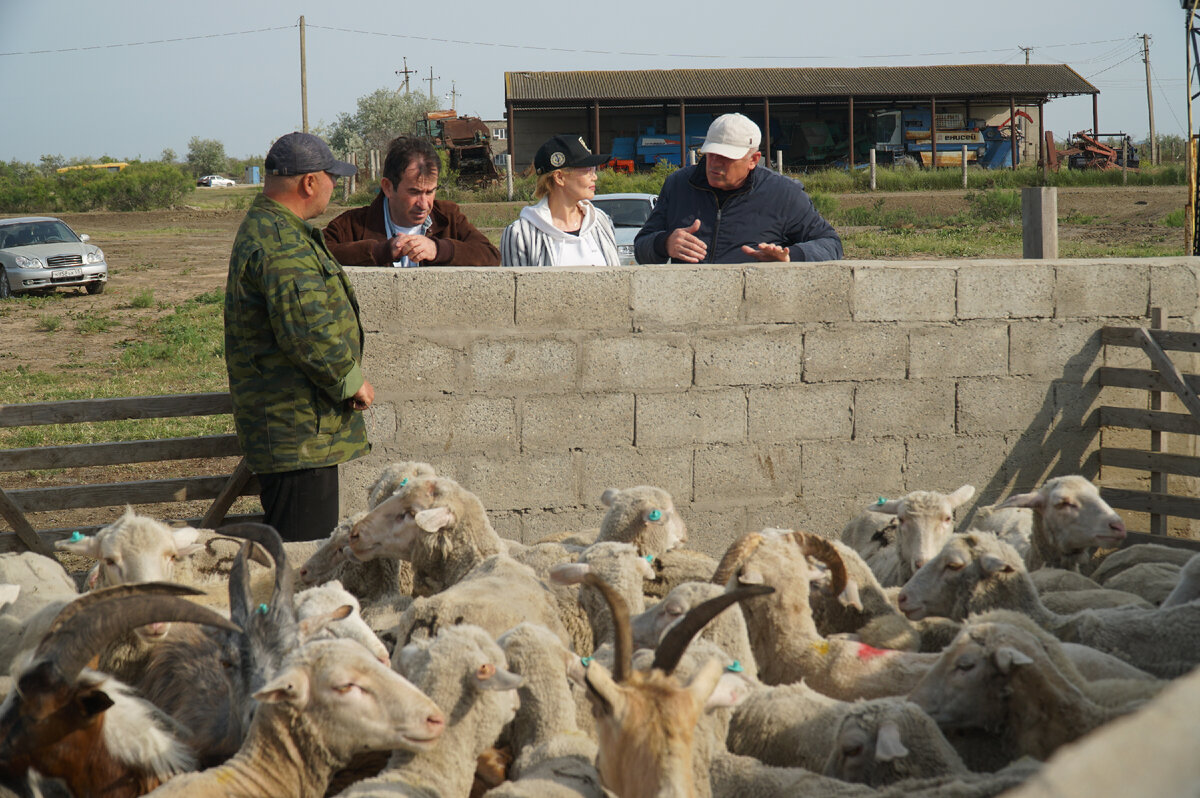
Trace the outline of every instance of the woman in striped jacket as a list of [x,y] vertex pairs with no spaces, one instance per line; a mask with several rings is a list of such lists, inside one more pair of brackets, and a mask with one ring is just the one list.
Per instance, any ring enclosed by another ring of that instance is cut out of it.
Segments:
[[535,170],[539,176],[535,189],[536,204],[523,209],[518,219],[505,229],[501,241],[502,266],[619,266],[619,260],[611,218],[588,202],[595,195],[596,167],[608,161],[608,155],[592,155],[581,138],[560,135],[553,137],[539,148],[534,159]]

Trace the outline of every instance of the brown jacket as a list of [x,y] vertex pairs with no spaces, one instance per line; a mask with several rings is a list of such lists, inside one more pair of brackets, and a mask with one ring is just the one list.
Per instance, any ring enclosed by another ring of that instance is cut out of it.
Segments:
[[[437,253],[434,259],[421,265],[456,266],[500,266],[499,250],[476,228],[469,222],[456,204],[449,201],[435,200],[430,216],[432,223],[425,234],[436,242]],[[351,209],[334,218],[323,231],[325,242],[336,260],[343,265],[366,266],[391,266],[390,262],[379,263],[374,260],[373,251],[376,244],[388,238],[383,215],[384,196],[381,191],[369,206]]]

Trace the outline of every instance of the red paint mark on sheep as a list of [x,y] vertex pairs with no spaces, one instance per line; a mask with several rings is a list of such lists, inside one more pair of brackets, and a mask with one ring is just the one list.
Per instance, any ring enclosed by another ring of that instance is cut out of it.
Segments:
[[887,650],[882,650],[864,644],[860,644],[856,653],[859,659],[864,660],[868,660],[883,656],[886,656],[894,652]]

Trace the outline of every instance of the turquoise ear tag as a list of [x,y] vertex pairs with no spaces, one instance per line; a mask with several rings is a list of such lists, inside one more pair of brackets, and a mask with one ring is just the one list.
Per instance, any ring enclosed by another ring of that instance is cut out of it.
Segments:
[[886,499],[882,496],[877,498],[876,504],[878,505],[882,505],[886,503]]
[[588,667],[591,663],[593,661],[593,657],[582,657],[580,661],[584,667]]
[[649,554],[644,556],[644,559],[649,563],[653,563],[655,557],[653,554]]
[[410,478],[407,477],[403,478],[399,484],[399,487],[403,487],[407,485],[409,479]]
[[269,613],[269,606],[265,603],[260,603],[257,609],[258,613],[265,615]]
[[659,509],[651,510],[647,517],[649,521],[654,522],[660,521],[662,517],[662,513]]
[[726,671],[736,673],[740,673],[744,672],[744,669],[740,662],[740,661],[735,660],[732,664],[726,667]]
[[69,539],[70,542],[74,543],[78,542],[82,540],[84,536],[78,531],[73,531]]

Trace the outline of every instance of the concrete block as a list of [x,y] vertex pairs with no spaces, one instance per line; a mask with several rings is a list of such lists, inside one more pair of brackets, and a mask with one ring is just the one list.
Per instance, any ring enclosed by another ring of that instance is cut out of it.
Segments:
[[527,544],[535,543],[545,538],[565,533],[576,533],[591,530],[598,531],[603,514],[601,510],[586,508],[568,507],[559,509],[525,511],[521,514],[522,532],[521,541]]
[[524,398],[522,404],[521,442],[523,451],[563,451],[582,448],[603,448],[634,444],[634,398],[632,394],[568,394],[559,396],[533,396]]
[[466,392],[470,386],[466,368],[466,354],[461,345],[448,345],[426,338],[383,332],[367,335],[363,359],[363,372],[376,390],[377,398],[405,399],[415,395],[440,395]]
[[368,440],[372,442],[391,442],[396,440],[398,431],[397,403],[388,400],[380,401],[377,393],[376,400],[364,413],[364,418],[366,425]]
[[1047,318],[1054,315],[1054,294],[1055,278],[1053,265],[1023,263],[1019,261],[989,261],[983,262],[966,262],[959,266],[957,292],[957,317],[963,319]]
[[577,350],[575,342],[554,338],[531,339],[495,337],[476,341],[470,346],[469,361],[474,390],[487,392],[508,391],[522,392],[527,391],[549,392],[570,390],[575,387],[577,375]]
[[1057,187],[1022,187],[1021,194],[1023,233],[1023,257],[1027,259],[1045,259],[1056,260],[1058,256]]
[[678,265],[663,265],[634,271],[632,281],[634,330],[675,329],[684,327],[731,324],[740,320],[743,291],[743,278],[740,266],[714,265],[701,267]]
[[824,383],[793,387],[752,389],[749,394],[749,439],[756,443],[770,443],[807,440],[848,439],[853,435],[852,415],[854,387],[851,383]]
[[1199,309],[1197,299],[1200,295],[1200,267],[1193,263],[1164,259],[1156,259],[1150,263],[1150,307],[1162,307],[1166,316],[1185,319],[1194,326]]
[[761,385],[787,385],[801,382],[803,367],[803,333],[796,327],[767,327],[763,328],[743,328],[723,334],[695,338],[695,385],[700,386]]
[[410,400],[401,404],[398,440],[421,450],[451,452],[458,455],[481,453],[515,454],[519,449],[517,430],[515,402],[512,398],[472,396],[463,398]]
[[769,498],[786,499],[798,497],[800,490],[801,466],[801,448],[797,445],[792,447],[772,446],[739,445],[735,446],[713,446],[697,448],[694,459],[694,493],[697,501],[738,500]]
[[719,560],[731,544],[748,529],[746,519],[746,508],[738,504],[718,502],[714,503],[700,502],[679,510],[688,526],[689,538],[685,548],[699,551]]
[[636,445],[640,447],[664,448],[692,444],[723,443],[737,443],[746,440],[747,400],[742,390],[729,388],[712,390],[697,389],[680,393],[658,394],[638,394],[636,408]]
[[589,449],[580,453],[580,501],[587,506],[601,507],[600,497],[607,488],[622,489],[639,485],[649,485],[661,488],[671,494],[677,505],[691,502],[693,493],[692,483],[693,450],[691,446],[663,449],[623,447]]
[[476,457],[468,459],[468,475],[464,483],[477,495],[489,511],[535,509],[575,505],[577,501],[576,479],[574,473],[573,458],[570,454],[544,455],[515,455],[508,457]]
[[789,529],[808,531],[816,531],[800,526],[800,510],[802,503],[801,498],[793,496],[774,501],[762,500],[747,504],[745,509],[746,515],[746,529],[756,531],[766,528]]
[[1000,432],[1030,429],[1047,429],[1055,414],[1055,401],[1052,383],[1023,379],[968,379],[958,381],[957,433],[961,435],[976,436]]
[[1066,379],[1074,381],[1084,381],[1089,378],[1093,369],[1100,364],[1101,347],[1099,328],[1104,325],[1099,322],[1067,322],[1036,321],[1032,322],[1015,322],[1010,325],[1010,373],[1014,376],[1027,376],[1039,379]]
[[488,511],[488,517],[494,529],[502,539],[524,543],[523,528],[523,514],[518,511]]
[[954,319],[956,307],[956,270],[953,266],[924,263],[889,263],[880,266],[860,265],[855,267],[853,277],[852,314],[854,321],[948,321]]
[[910,355],[909,376],[914,379],[992,376],[1004,376],[1008,374],[1008,360],[1009,340],[1007,323],[977,322],[950,326],[923,327],[912,330],[909,337]]
[[[830,539],[840,539],[840,534],[845,525],[876,500],[880,493],[859,491],[853,494],[828,496],[814,495],[807,495],[787,508],[787,514],[782,515],[788,522],[781,524],[769,523],[773,516],[767,515],[763,526],[777,526],[806,532]],[[757,520],[751,512],[752,521]],[[751,529],[756,525],[752,522]]]
[[557,268],[541,270],[523,270],[516,275],[516,324],[523,329],[549,328],[562,330],[581,329],[620,329],[629,331],[632,327],[631,290],[632,270],[618,269]]
[[515,315],[515,276],[510,270],[448,267],[412,269],[395,269],[398,297],[398,315],[394,327],[412,332],[433,329],[455,329],[472,331],[493,328],[509,329],[513,327]]
[[917,490],[934,490],[945,493],[952,492],[964,484],[972,484],[979,494],[989,485],[1002,482],[1005,463],[1009,453],[1007,441],[1002,435],[979,436],[930,437],[908,440],[907,445],[907,460],[905,476],[905,493]]
[[581,388],[585,391],[608,390],[623,390],[686,389],[692,384],[693,366],[693,350],[687,336],[680,334],[590,338],[581,343],[582,365]]
[[908,358],[908,330],[894,325],[856,325],[809,331],[805,336],[804,349],[805,362],[804,378],[807,383],[843,381],[861,381],[879,379],[902,379],[907,376]]
[[1061,263],[1056,267],[1055,318],[1120,317],[1144,317],[1148,314],[1150,286],[1149,267],[1140,263],[1105,261],[1093,261],[1084,263]]
[[370,333],[388,329],[393,323],[398,314],[397,278],[395,269],[383,269],[371,267],[343,267],[354,289],[360,312],[360,318],[365,332]]
[[882,495],[898,494],[904,487],[903,471],[905,459],[904,442],[899,440],[878,440],[864,439],[850,442],[839,441],[804,443],[802,449],[802,492],[805,499],[816,497],[865,496],[872,498]]
[[788,323],[849,321],[851,306],[850,302],[852,279],[851,268],[843,264],[829,263],[812,264],[782,264],[767,266],[751,266],[745,268],[745,309],[746,321],[754,323]]
[[953,381],[931,380],[907,380],[903,381],[882,381],[863,383],[855,388],[854,423],[856,437],[875,438],[920,435],[949,435],[954,433],[955,411],[955,385]]

